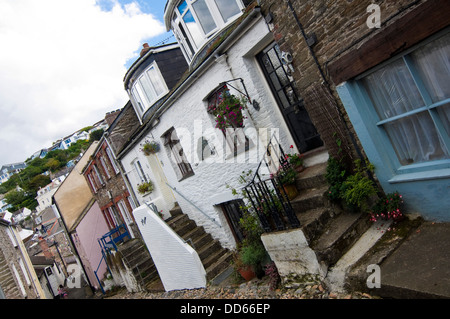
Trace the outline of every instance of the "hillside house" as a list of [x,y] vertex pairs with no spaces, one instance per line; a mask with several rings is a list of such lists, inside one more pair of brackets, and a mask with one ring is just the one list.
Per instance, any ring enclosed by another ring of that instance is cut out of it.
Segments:
[[0,169],[0,184],[5,182],[8,181],[11,176],[17,173],[18,173],[22,170],[27,167],[26,163],[22,162],[20,163],[15,163],[3,165]]
[[86,279],[91,287],[100,287],[97,278],[103,279],[107,271],[107,267],[105,263],[101,263],[103,257],[101,248],[97,240],[110,230],[109,229],[98,204],[95,200],[92,194],[89,186],[84,176],[81,172],[88,162],[90,157],[94,152],[100,142],[94,141],[72,171],[66,178],[53,196],[53,201],[63,221],[76,252],[81,261]]

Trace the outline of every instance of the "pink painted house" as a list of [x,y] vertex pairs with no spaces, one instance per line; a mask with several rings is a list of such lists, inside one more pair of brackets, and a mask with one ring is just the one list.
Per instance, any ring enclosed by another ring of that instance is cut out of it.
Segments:
[[73,244],[81,263],[89,285],[97,290],[100,286],[94,272],[97,271],[97,275],[100,280],[103,279],[107,271],[106,263],[102,259],[102,251],[97,239],[102,237],[109,229],[98,204],[93,196],[85,178],[81,172],[96,148],[99,142],[93,142],[90,147],[61,185],[53,197],[55,203],[63,220],[67,230],[72,239]]

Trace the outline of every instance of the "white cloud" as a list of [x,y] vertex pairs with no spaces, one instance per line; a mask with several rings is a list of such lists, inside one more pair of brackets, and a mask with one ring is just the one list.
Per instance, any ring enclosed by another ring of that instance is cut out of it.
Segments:
[[123,87],[122,81],[126,71],[125,64],[129,59],[137,59],[143,40],[156,36],[165,32],[163,25],[152,16],[141,11],[137,3],[133,2],[122,6],[117,0],[111,1],[112,9],[104,12],[93,0],[0,0],[0,44],[0,165],[23,160],[39,149],[50,146],[53,141],[78,129],[96,122],[104,117],[105,113],[123,107],[128,99]]

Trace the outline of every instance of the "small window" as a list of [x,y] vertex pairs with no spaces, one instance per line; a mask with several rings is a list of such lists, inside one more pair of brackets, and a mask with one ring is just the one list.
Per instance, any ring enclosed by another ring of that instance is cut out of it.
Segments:
[[106,150],[106,153],[109,160],[114,169],[115,173],[118,174],[120,172],[119,168],[116,163],[115,160],[115,159],[110,149],[107,146]]
[[138,178],[139,182],[143,183],[144,182],[148,182],[148,179],[145,173],[139,160],[136,160],[133,164],[136,173]]
[[172,159],[178,167],[178,171],[181,175],[181,180],[188,177],[194,175],[192,168],[185,155],[179,139],[174,128],[172,128],[163,136],[164,140],[164,145],[168,147],[171,151]]
[[235,1],[223,0],[215,0],[215,1],[223,19],[226,22],[230,20],[232,18],[240,13],[241,11],[238,5]]

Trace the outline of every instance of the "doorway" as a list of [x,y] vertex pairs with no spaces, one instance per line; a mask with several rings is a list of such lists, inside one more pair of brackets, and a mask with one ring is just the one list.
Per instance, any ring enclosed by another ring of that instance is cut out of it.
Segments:
[[282,53],[277,43],[273,43],[257,55],[257,59],[262,68],[268,83],[280,109],[289,129],[300,152],[303,153],[323,146],[323,142],[320,137],[305,108],[302,99],[298,94],[294,86],[289,65],[283,62]]
[[241,243],[245,236],[242,229],[240,225],[240,220],[243,216],[242,212],[241,207],[245,205],[241,199],[237,199],[239,200],[234,200],[224,203],[220,205],[223,211],[232,233],[235,239],[236,243]]

